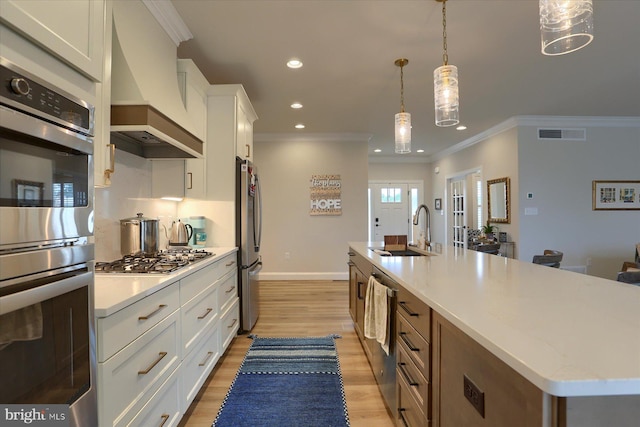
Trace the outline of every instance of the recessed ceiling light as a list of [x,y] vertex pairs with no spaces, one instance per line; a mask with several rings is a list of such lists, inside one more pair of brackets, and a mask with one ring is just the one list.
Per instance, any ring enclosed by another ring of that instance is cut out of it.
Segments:
[[418,148],[417,153],[424,153],[424,149],[419,149]]
[[374,149],[374,152],[379,153],[383,150],[380,149]]
[[304,106],[301,103],[297,102],[294,103],[290,105],[292,106],[289,106],[293,109],[300,109]]
[[301,124],[296,124],[295,127],[297,129],[304,129],[305,127],[305,125],[300,123]]
[[303,65],[302,61],[298,60],[300,59],[292,58],[287,63],[287,67],[294,69],[297,69],[302,67]]
[[465,130],[468,128],[464,125],[461,125],[455,128],[458,130]]

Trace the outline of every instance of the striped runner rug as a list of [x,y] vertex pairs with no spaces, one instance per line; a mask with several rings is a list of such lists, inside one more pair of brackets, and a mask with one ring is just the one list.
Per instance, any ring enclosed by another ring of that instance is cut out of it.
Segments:
[[338,334],[325,337],[289,338],[262,338],[250,336],[253,340],[230,388],[213,423],[213,427],[265,427],[269,426],[306,427],[349,427],[349,423],[342,379],[335,342]]

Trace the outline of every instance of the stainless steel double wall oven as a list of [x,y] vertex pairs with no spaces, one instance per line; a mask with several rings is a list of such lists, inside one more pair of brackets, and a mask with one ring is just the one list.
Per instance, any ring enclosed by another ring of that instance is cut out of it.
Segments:
[[69,404],[70,426],[97,426],[95,329],[93,307],[93,144],[94,110],[92,106],[54,87],[36,76],[0,57],[0,404]]

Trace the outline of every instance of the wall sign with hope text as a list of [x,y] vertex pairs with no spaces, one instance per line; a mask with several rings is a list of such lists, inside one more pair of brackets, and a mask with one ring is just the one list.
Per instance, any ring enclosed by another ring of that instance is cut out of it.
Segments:
[[342,211],[341,204],[341,180],[340,175],[312,175],[310,182],[310,215],[341,215]]

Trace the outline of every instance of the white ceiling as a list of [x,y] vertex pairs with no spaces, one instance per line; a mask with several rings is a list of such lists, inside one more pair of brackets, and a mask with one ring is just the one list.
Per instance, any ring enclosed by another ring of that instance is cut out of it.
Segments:
[[[259,118],[253,126],[256,134],[296,134],[301,135],[359,133],[371,135],[369,149],[382,148],[382,156],[393,155],[394,114],[400,111],[400,69],[393,64],[401,56],[410,60],[404,71],[404,101],[406,111],[412,114],[412,154],[398,156],[427,157],[472,137],[514,116],[527,115],[594,116],[640,116],[640,0],[594,0],[595,40],[586,47],[568,55],[551,57],[540,54],[538,0],[448,0],[447,5],[447,30],[449,62],[459,68],[461,122],[469,128],[463,131],[435,126],[433,108],[433,70],[442,64],[442,5],[434,0],[376,0],[282,0],[171,0],[195,38],[181,44],[178,50],[179,57],[193,59],[211,84],[243,83]],[[301,70],[289,70],[284,63],[292,57],[299,57],[305,64]],[[289,106],[296,100],[304,105],[303,110],[292,110]],[[292,128],[299,121],[307,126],[302,132]],[[415,153],[421,147],[425,154]]]

